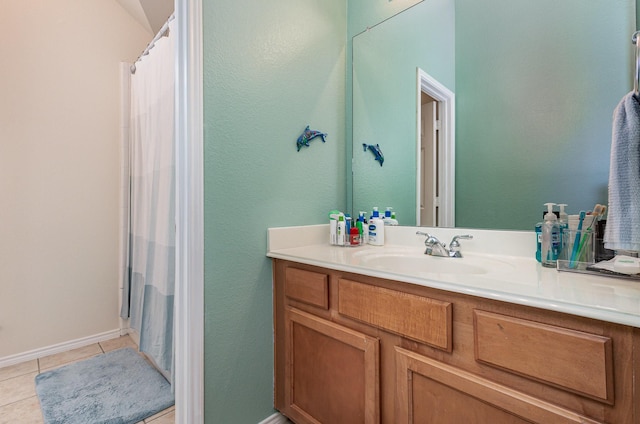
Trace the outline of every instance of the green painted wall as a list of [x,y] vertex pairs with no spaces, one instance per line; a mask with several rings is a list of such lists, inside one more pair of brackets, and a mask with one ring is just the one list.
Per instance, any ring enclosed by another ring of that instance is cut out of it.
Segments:
[[[211,423],[255,424],[272,414],[273,389],[272,277],[270,260],[266,256],[266,229],[270,227],[325,223],[328,210],[345,207],[345,152],[344,127],[346,6],[343,0],[274,0],[269,2],[204,0],[204,79],[205,147],[205,422]],[[329,134],[326,143],[316,140],[308,147],[296,153],[296,139],[307,124]]]
[[[531,229],[541,216],[542,204],[549,201],[569,203],[569,212],[591,209],[595,203],[606,203],[612,114],[621,97],[631,89],[633,68],[630,37],[636,26],[637,0],[596,0],[588,2],[577,0],[490,0],[479,2],[472,0],[455,0],[456,186],[456,225],[461,227]],[[398,2],[364,4],[362,0],[350,0],[348,12],[348,34],[353,35],[373,24],[376,19],[384,20],[397,13]],[[357,200],[363,190],[357,187],[359,178],[356,173],[347,194],[357,204],[349,203],[353,210],[362,208]],[[351,76],[347,74],[347,115],[352,111]],[[347,119],[347,146],[351,148],[351,120]],[[384,22],[381,26],[395,22],[403,13]],[[406,12],[412,14],[422,5],[416,5]],[[416,62],[432,59],[417,56]],[[404,35],[415,28],[407,25]],[[347,172],[351,174],[351,163],[347,163]],[[405,191],[406,182],[398,186]],[[383,69],[393,66],[384,62]]]
[[[274,0],[270,2],[204,0],[205,194],[205,412],[206,423],[256,423],[272,414],[273,379],[271,265],[265,256],[267,227],[325,223],[328,209],[345,209],[351,200],[344,183],[350,170],[350,123],[344,118],[351,106],[351,37],[366,28],[397,13],[408,4],[383,0],[347,0],[348,11],[343,0]],[[499,87],[518,86],[513,70],[533,74],[545,82],[546,70],[575,61],[579,68],[565,71],[579,81],[569,87],[553,85],[554,91],[561,90],[567,103],[584,104],[591,98],[588,90],[610,93],[611,100],[600,106],[609,121],[612,107],[630,86],[628,72],[614,77],[611,86],[603,87],[600,63],[621,59],[617,45],[628,53],[628,28],[614,30],[623,34],[608,43],[612,51],[606,56],[575,55],[579,42],[573,38],[566,50],[558,52],[557,38],[548,38],[548,51],[526,51],[526,37],[547,37],[549,32],[562,30],[567,22],[534,31],[539,12],[558,8],[556,0],[537,0],[542,9],[514,15],[506,0],[456,0],[456,40],[474,40],[456,45],[457,61],[464,60],[467,72],[456,71],[456,100],[463,107],[458,112],[458,179],[471,175],[479,181],[462,184],[456,199],[459,207],[469,209],[457,216],[458,223],[472,222],[475,211],[498,212],[474,226],[493,226],[524,228],[536,220],[538,203],[556,198],[556,193],[526,193],[532,186],[544,187],[553,164],[574,167],[585,175],[608,154],[610,134],[605,130],[596,134],[579,128],[594,116],[582,117],[581,109],[558,122],[543,109],[535,86],[522,87],[517,95],[507,95]],[[527,120],[514,123],[511,134],[492,134],[491,118],[513,119],[508,109],[527,106],[529,119],[546,119],[564,133],[573,132],[572,142],[566,144],[547,134],[527,136]],[[295,140],[305,125],[330,133],[326,144],[313,141],[311,147],[296,153]],[[607,18],[611,8],[599,16],[572,15],[569,24],[584,30]],[[485,185],[496,180],[507,201],[494,207]],[[535,206],[517,209],[507,200],[524,193]],[[486,119],[460,121],[460,113],[465,110],[479,111]],[[602,139],[602,147],[581,149],[581,140]],[[579,0],[562,0],[570,3],[561,8],[580,10]],[[542,149],[553,154],[553,160],[539,159]],[[481,77],[494,75],[494,82],[477,84]],[[464,87],[480,99],[462,96]],[[595,38],[615,36],[592,30]],[[479,23],[491,17],[491,25]],[[636,10],[625,10],[634,18]],[[593,179],[603,180],[601,171]]]
[[[453,0],[426,0],[352,38],[353,54],[352,94],[353,142],[353,211],[371,211],[372,207],[393,207],[401,224],[406,225],[416,225],[416,158],[417,128],[416,124],[418,91],[417,84],[417,71],[418,67],[455,93],[455,10]],[[382,168],[371,153],[363,150],[363,144],[379,144],[385,159]]]
[[612,116],[615,107],[623,95],[630,91],[633,70],[630,37],[635,27],[635,0],[614,1],[606,0],[535,0],[456,0],[456,226],[487,228],[530,229],[542,218],[543,202],[569,203],[570,214],[583,209],[590,210],[596,202],[606,203]]
[[347,0],[348,9],[347,34],[349,39],[359,33],[367,29],[368,27],[372,27],[414,5],[424,0]]
[[[415,4],[419,3],[423,0],[399,0],[395,1],[385,0],[347,0],[347,34],[346,57],[347,61],[346,66],[347,77],[346,84],[346,146],[347,158],[352,158],[352,121],[351,117],[352,109],[352,38],[368,28],[373,27],[390,18]],[[347,161],[346,175],[348,176],[347,185],[347,206],[345,210],[358,212],[353,205],[353,192],[352,165],[351,161]]]

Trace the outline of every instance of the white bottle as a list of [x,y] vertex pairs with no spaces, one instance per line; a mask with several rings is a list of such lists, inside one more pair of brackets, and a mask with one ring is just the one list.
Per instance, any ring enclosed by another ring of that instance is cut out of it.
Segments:
[[387,207],[385,213],[384,218],[384,222],[385,226],[397,226],[398,222],[395,218],[395,214],[396,213],[392,212],[392,207]]
[[364,224],[363,222],[363,229],[362,244],[369,244],[369,225],[366,221]]
[[369,221],[369,244],[372,245],[380,246],[384,245],[384,220],[380,217],[379,212],[377,207],[374,207],[372,215]]
[[345,244],[346,224],[344,215],[340,214],[337,225],[337,245],[342,246]]
[[541,262],[544,267],[556,267],[557,260],[560,248],[560,230],[557,218],[552,209],[555,204],[553,203],[546,203],[548,210],[544,217],[544,222],[542,226],[541,255]]
[[330,235],[329,242],[332,246],[337,244],[337,216],[331,215],[330,220]]
[[566,228],[568,228],[568,222],[569,220],[568,215],[565,210],[565,207],[569,205],[566,204],[558,204],[560,210],[559,215],[558,223],[559,223],[561,231]]

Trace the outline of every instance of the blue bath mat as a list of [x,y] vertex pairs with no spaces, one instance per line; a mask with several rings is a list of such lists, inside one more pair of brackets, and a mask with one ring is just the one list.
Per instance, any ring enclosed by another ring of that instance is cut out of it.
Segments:
[[173,405],[174,399],[170,385],[162,375],[131,348],[125,348],[96,356],[89,359],[36,375],[36,391],[40,401],[45,424],[123,424],[136,423]]

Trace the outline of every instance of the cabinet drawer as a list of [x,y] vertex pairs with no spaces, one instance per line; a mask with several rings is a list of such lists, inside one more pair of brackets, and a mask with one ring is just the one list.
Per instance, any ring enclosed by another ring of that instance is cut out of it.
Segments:
[[479,310],[474,310],[475,357],[477,361],[500,368],[592,398],[612,404],[614,399],[613,382],[612,343],[610,338],[601,336]]
[[452,304],[424,297],[343,279],[338,280],[338,313],[377,327],[449,352],[452,350]]
[[290,298],[298,301],[325,309],[329,308],[329,299],[328,278],[327,274],[309,271],[293,268],[287,268],[285,275],[285,295]]

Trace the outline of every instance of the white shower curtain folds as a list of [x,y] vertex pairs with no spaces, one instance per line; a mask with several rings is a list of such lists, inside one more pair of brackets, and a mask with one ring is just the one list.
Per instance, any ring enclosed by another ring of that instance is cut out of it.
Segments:
[[128,280],[125,284],[125,292],[121,313],[122,318],[130,317],[130,327],[138,331],[140,338],[140,350],[146,353],[167,378],[171,378],[173,369],[173,334],[175,267],[175,187],[174,126],[175,50],[173,36],[159,38],[148,55],[136,63],[136,72],[131,77],[130,164],[130,210],[128,258]]

